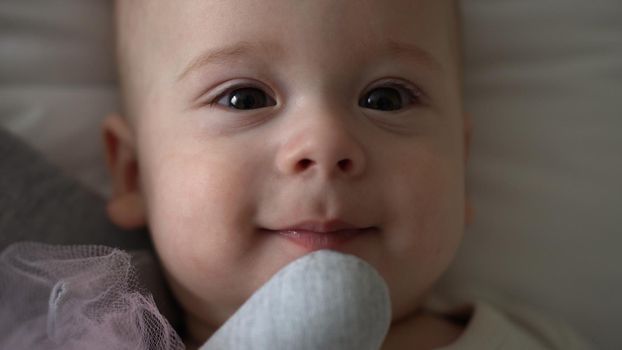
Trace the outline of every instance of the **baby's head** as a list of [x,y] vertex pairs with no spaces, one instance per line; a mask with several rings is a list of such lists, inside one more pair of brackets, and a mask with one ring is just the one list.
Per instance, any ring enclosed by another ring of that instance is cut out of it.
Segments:
[[[125,116],[110,116],[104,123],[109,165],[113,176],[113,194],[108,208],[111,219],[123,228],[135,228],[147,225],[175,295],[185,311],[188,328],[195,338],[205,338],[225,321],[252,293],[287,263],[315,249],[328,248],[359,256],[375,267],[389,284],[395,321],[415,311],[425,293],[447,268],[461,240],[465,219],[465,160],[468,123],[462,110],[458,24],[454,0],[421,0],[235,0],[123,0],[117,2],[118,42]],[[327,233],[308,233],[303,230],[332,231],[354,227],[358,230]]]

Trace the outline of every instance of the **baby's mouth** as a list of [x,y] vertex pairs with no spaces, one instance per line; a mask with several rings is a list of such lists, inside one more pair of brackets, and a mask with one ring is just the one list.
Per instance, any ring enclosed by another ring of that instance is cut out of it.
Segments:
[[270,231],[286,238],[310,251],[315,251],[323,249],[328,249],[337,250],[347,242],[360,236],[376,231],[377,230],[373,227],[362,229],[349,229],[330,232],[319,232],[300,230]]
[[261,231],[267,233],[276,234],[285,238],[311,252],[323,249],[339,250],[346,243],[361,236],[375,233],[379,231],[377,227],[358,227],[339,220],[321,221],[314,221],[310,220],[291,225],[286,225],[281,228],[272,229],[262,228]]

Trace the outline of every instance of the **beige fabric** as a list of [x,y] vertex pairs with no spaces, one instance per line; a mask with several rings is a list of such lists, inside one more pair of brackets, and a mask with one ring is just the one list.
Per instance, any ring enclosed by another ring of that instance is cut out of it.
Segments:
[[566,350],[583,350],[592,349],[591,345],[562,321],[551,318],[525,306],[507,302],[506,303],[495,301],[495,305],[489,302],[478,299],[471,300],[449,299],[434,295],[428,302],[426,308],[434,312],[464,318],[465,310],[470,310],[470,316],[464,332],[456,342],[439,350],[486,350],[490,349],[517,350],[551,350],[555,349]]

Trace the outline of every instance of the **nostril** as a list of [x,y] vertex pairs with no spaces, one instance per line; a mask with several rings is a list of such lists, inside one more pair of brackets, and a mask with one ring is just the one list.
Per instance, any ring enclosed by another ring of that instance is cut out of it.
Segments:
[[352,162],[348,159],[343,159],[338,162],[338,165],[341,170],[347,172],[352,168]]
[[[341,172],[349,173],[353,170],[354,165],[351,159],[343,159],[337,162],[337,166]],[[315,161],[310,159],[306,158],[298,161],[296,165],[296,171],[299,172],[307,170],[315,164]]]
[[309,159],[303,159],[299,161],[297,167],[298,165],[299,170],[304,170],[311,166],[313,163],[313,161]]

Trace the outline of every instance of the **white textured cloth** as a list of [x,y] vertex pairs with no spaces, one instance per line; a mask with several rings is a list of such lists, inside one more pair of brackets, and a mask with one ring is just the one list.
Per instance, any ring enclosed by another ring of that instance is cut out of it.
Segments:
[[375,350],[380,348],[388,331],[391,320],[391,305],[387,286],[375,269],[359,258],[327,250],[322,250],[307,255],[291,263],[281,270],[262,287],[214,334],[200,350],[215,350],[224,349],[247,350]]

